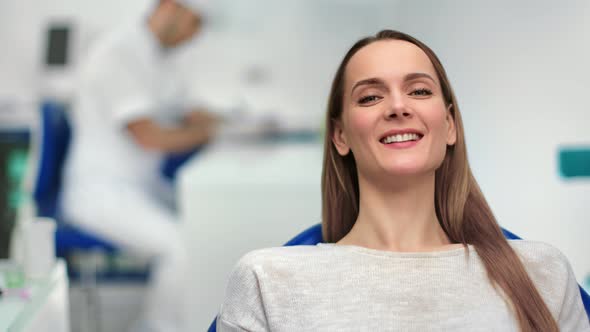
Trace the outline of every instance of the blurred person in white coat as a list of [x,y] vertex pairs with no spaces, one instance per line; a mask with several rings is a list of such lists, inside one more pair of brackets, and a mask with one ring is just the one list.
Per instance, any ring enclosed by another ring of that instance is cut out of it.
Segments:
[[94,45],[81,69],[77,95],[72,112],[73,139],[64,175],[64,190],[62,194],[62,210],[67,220],[129,252],[152,258],[154,262],[145,309],[135,327],[136,331],[183,331],[187,316],[186,295],[188,258],[179,228],[179,222],[174,209],[172,187],[161,178],[160,171],[164,156],[171,153],[189,151],[211,139],[217,125],[217,117],[208,112],[191,110],[183,105],[182,86],[174,72],[172,64],[172,50],[194,38],[201,31],[205,0],[160,0],[155,2],[147,17],[132,22],[107,34]]

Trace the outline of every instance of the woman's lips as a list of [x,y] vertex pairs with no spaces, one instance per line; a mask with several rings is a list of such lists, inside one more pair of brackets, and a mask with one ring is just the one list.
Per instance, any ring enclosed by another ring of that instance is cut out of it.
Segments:
[[402,142],[398,142],[386,143],[381,142],[386,148],[395,149],[403,149],[410,148],[415,146],[420,142],[423,137],[420,137],[416,140],[411,140]]

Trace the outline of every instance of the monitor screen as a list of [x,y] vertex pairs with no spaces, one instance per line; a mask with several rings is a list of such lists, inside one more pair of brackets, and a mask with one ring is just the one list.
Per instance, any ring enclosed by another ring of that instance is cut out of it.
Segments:
[[70,30],[69,26],[63,25],[51,25],[47,32],[47,45],[45,63],[49,66],[66,66],[68,63],[68,55]]
[[6,130],[0,131],[0,258],[9,258],[10,239],[16,220],[18,208],[25,198],[22,186],[26,172],[30,143],[30,135],[28,131]]

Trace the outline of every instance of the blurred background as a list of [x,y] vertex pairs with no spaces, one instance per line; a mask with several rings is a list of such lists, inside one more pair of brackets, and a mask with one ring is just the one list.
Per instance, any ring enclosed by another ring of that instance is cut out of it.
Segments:
[[[246,113],[250,118],[273,117],[284,134],[255,143],[233,142],[199,154],[180,165],[175,180],[179,213],[191,260],[193,330],[204,330],[215,316],[223,296],[226,273],[241,255],[254,248],[280,245],[307,227],[320,222],[321,130],[331,79],[343,55],[356,40],[385,28],[397,29],[417,37],[431,47],[441,59],[457,95],[463,117],[470,161],[473,171],[500,224],[523,238],[548,242],[561,250],[569,258],[579,283],[590,290],[590,181],[587,156],[590,149],[590,105],[588,94],[590,71],[590,2],[582,0],[572,0],[559,4],[544,0],[476,2],[471,1],[319,0],[211,0],[204,30],[197,40],[179,49],[174,65],[178,76],[188,83],[190,101],[225,114]],[[0,241],[3,258],[8,258],[8,241],[20,219],[34,219],[39,211],[34,195],[39,179],[43,122],[40,110],[48,104],[71,105],[76,87],[76,74],[92,43],[113,26],[144,16],[151,4],[145,0],[72,1],[3,0],[0,4],[0,113],[2,177],[2,213]],[[125,331],[140,310],[145,288],[144,271],[150,264],[88,247],[67,255],[70,275],[67,295],[70,308],[66,314],[73,331]],[[581,158],[568,159],[572,153],[580,153]]]

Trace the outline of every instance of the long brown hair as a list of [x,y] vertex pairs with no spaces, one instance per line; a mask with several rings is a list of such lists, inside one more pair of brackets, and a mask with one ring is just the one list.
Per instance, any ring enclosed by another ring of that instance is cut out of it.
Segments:
[[342,117],[343,105],[344,78],[347,65],[352,57],[362,48],[374,42],[384,40],[402,40],[412,43],[424,51],[434,66],[441,84],[444,101],[447,107],[451,105],[450,110],[455,123],[457,138],[454,146],[447,146],[445,158],[435,174],[435,210],[440,224],[452,243],[472,244],[484,264],[491,283],[506,295],[513,307],[522,331],[558,331],[558,326],[515,252],[505,238],[471,171],[468,161],[462,122],[457,101],[441,62],[432,50],[420,41],[406,34],[397,31],[385,30],[373,36],[364,38],[355,43],[342,60],[333,81],[327,109],[322,180],[322,200],[323,234],[325,242],[336,242],[343,238],[352,228],[358,216],[359,210],[359,190],[357,170],[352,152],[343,157],[337,151],[331,140],[335,129],[334,123]]

